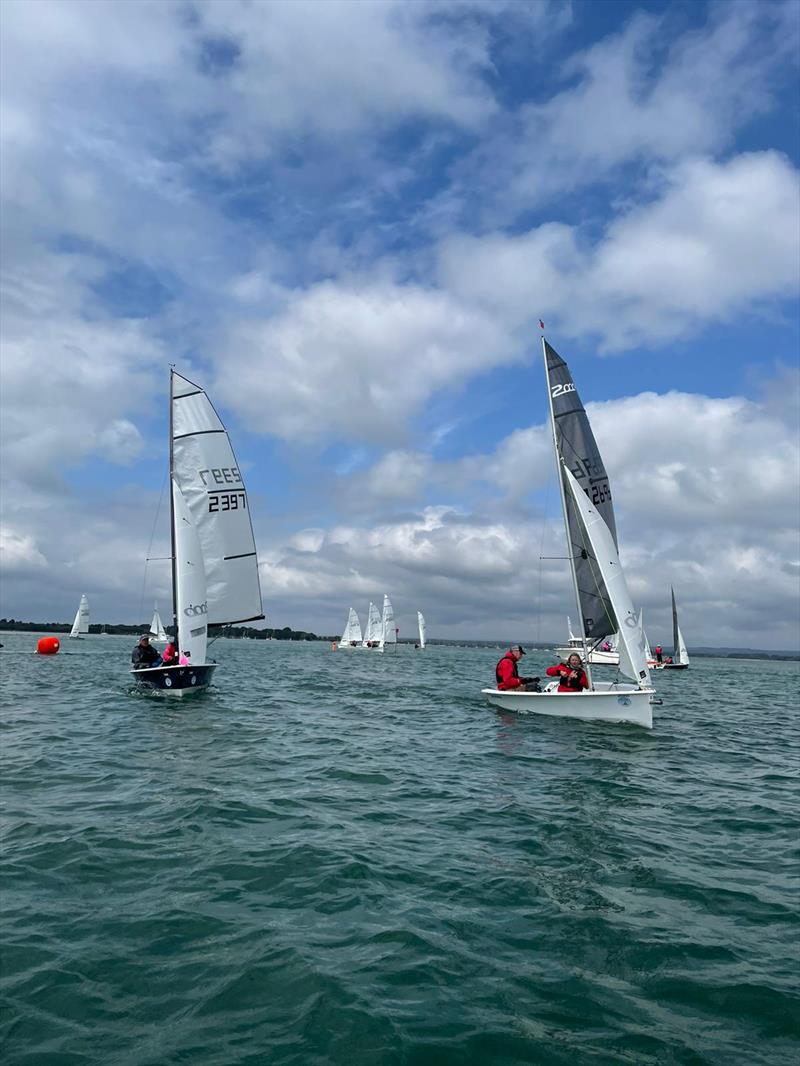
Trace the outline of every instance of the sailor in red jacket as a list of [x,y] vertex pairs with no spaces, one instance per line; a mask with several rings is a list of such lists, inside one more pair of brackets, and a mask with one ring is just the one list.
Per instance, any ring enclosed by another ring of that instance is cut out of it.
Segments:
[[568,656],[567,664],[561,663],[547,668],[546,672],[549,677],[560,677],[558,692],[579,692],[589,687],[588,679],[584,669],[580,655],[573,653]]
[[539,678],[520,677],[518,673],[518,661],[525,653],[523,646],[516,645],[511,647],[499,661],[496,666],[496,677],[497,689],[503,691],[514,689],[520,689],[526,691],[538,691]]

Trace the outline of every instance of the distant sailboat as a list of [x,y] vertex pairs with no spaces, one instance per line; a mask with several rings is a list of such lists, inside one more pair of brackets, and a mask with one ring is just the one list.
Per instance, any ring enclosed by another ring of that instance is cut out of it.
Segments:
[[358,648],[361,644],[362,640],[362,634],[360,622],[356,611],[352,606],[349,610],[348,619],[341,638],[338,644],[338,650],[350,650]]
[[426,646],[426,624],[424,616],[419,610],[417,613],[419,632],[419,647],[424,650]]
[[69,637],[75,639],[80,639],[89,632],[89,606],[87,596],[82,594]]
[[168,640],[168,636],[165,630],[156,605],[154,607],[154,613],[149,632],[154,642],[161,642],[166,644]]
[[369,603],[367,625],[362,647],[368,649],[374,649],[379,647],[381,638],[382,626],[381,615],[376,605],[372,602]]
[[263,618],[256,551],[245,486],[225,428],[204,390],[172,369],[170,373],[170,455],[173,617],[182,664],[133,670],[137,683],[178,696],[207,687],[217,664],[207,659],[208,625],[234,625]]
[[559,681],[553,681],[539,691],[516,688],[482,690],[490,704],[506,710],[593,721],[628,722],[652,728],[652,688],[646,661],[641,614],[633,608],[618,555],[616,528],[608,477],[588,419],[567,365],[543,337],[543,348],[552,434],[566,533],[569,565],[578,609],[583,657],[596,642],[618,633],[621,677],[610,681],[594,681],[591,664],[584,664],[590,687],[582,691],[558,691]]
[[397,633],[395,625],[393,607],[388,595],[384,594],[381,631],[379,646],[381,650],[385,649],[386,645],[393,645],[396,651],[397,639]]
[[[618,645],[618,635],[614,634],[608,638],[602,638],[593,645],[586,655],[587,662],[591,665],[598,665],[619,666],[620,660],[619,653],[616,649]],[[577,652],[583,658],[584,647],[582,641],[574,635],[569,615],[567,619],[568,635],[568,645],[555,648],[556,653],[564,660],[573,652]]]
[[677,610],[674,591],[671,587],[671,596],[673,623],[673,649],[672,662],[665,662],[661,664],[661,668],[675,670],[684,670],[688,668],[690,663],[687,649],[678,622]]

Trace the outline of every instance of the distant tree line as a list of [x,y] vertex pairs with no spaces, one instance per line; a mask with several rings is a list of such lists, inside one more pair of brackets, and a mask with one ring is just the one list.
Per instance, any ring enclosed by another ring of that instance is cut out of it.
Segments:
[[[260,629],[238,626],[229,627],[209,626],[209,637],[225,636],[233,638],[316,641],[321,639],[311,632],[293,630],[289,627]],[[71,632],[71,623],[51,622],[46,623],[26,622],[3,618],[0,621],[0,630],[28,632],[67,633]],[[89,635],[105,633],[112,635],[136,635],[149,632],[149,622],[138,625],[118,624],[90,624]],[[173,627],[165,627],[168,634],[172,633]]]

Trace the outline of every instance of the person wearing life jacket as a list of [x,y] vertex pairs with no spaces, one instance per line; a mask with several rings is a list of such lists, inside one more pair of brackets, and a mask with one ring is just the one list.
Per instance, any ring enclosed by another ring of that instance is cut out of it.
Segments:
[[162,654],[162,665],[169,665],[173,666],[178,664],[178,650],[176,642],[174,638],[171,638],[168,642]]
[[663,663],[663,653],[661,645],[656,645],[655,650],[655,656],[658,663]]
[[496,682],[498,690],[503,691],[518,689],[525,691],[539,691],[539,678],[520,677],[518,673],[518,663],[520,658],[527,653],[521,645],[515,645],[509,649],[496,665]]
[[549,677],[559,677],[558,692],[576,693],[588,688],[589,684],[580,655],[571,652],[566,663],[561,663],[547,668],[546,672]]
[[149,634],[143,634],[140,638],[138,643],[131,654],[131,658],[133,669],[144,669],[156,667],[161,664],[161,658],[155,648],[150,645],[150,641]]

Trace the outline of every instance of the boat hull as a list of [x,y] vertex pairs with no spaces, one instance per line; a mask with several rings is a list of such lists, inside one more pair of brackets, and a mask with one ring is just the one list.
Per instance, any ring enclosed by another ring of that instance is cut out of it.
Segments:
[[689,663],[664,663],[662,664],[657,664],[655,668],[657,669],[670,670],[685,670],[689,668]]
[[[598,649],[594,649],[589,652],[587,658],[590,665],[598,665],[619,666],[620,660],[619,653],[615,651],[607,652]],[[583,659],[583,652],[582,647],[560,647],[555,649],[555,653],[563,660],[565,661],[569,655],[577,652]]]
[[205,690],[209,684],[217,664],[157,667],[130,671],[137,684],[142,687],[179,697]]
[[587,721],[636,724],[645,728],[652,728],[652,710],[651,697],[655,694],[652,688],[641,689],[632,685],[621,685],[608,682],[598,682],[593,690],[576,693],[559,693],[550,686],[542,692],[530,692],[515,690],[482,689],[489,704],[504,710],[525,714],[533,714]]

